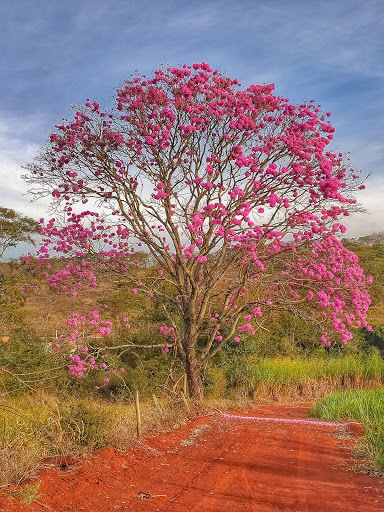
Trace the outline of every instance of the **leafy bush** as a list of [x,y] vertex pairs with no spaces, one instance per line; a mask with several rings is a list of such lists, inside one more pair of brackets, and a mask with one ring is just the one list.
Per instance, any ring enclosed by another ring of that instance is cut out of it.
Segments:
[[205,369],[204,374],[203,383],[204,381],[204,393],[206,397],[211,398],[222,398],[226,395],[227,385],[227,380],[224,369],[212,366]]

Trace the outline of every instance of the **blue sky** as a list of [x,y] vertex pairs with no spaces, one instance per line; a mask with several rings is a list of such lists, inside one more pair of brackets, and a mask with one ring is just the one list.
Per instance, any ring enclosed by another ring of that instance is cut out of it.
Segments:
[[381,221],[384,216],[384,179],[383,174],[384,148],[384,2],[380,0],[187,0],[1,0],[0,103],[1,120],[0,203],[37,218],[45,214],[46,202],[30,204],[25,185],[21,179],[22,165],[31,161],[55,124],[68,115],[69,105],[83,103],[87,97],[106,105],[115,88],[135,70],[148,74],[163,62],[173,65],[205,61],[246,85],[253,83],[275,83],[277,93],[296,103],[306,99],[314,99],[332,113],[332,122],[336,128],[335,147],[350,155],[353,166],[372,175],[365,192],[359,199],[370,211],[370,215],[351,218],[349,236],[356,236],[382,230]]

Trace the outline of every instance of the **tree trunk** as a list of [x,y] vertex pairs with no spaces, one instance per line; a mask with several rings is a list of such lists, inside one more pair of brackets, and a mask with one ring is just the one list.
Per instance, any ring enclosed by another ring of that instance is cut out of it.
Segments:
[[190,291],[189,299],[185,305],[184,312],[184,335],[183,346],[185,357],[185,366],[188,384],[189,397],[194,400],[202,401],[203,397],[203,385],[200,372],[201,370],[201,361],[196,357],[196,353],[198,336],[198,326],[196,322],[196,303],[198,295],[198,290],[194,287]]
[[192,354],[188,351],[186,354],[186,372],[188,384],[189,397],[192,399],[201,401],[203,398],[203,384],[200,373],[201,367],[200,363],[195,356],[193,346]]

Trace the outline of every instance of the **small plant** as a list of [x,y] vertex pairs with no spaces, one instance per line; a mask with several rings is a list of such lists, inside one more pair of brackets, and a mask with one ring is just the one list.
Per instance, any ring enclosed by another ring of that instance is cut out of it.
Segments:
[[19,488],[8,491],[6,493],[7,496],[11,496],[19,500],[23,504],[30,504],[36,501],[39,496],[39,490],[41,483],[41,479],[33,483],[26,484]]

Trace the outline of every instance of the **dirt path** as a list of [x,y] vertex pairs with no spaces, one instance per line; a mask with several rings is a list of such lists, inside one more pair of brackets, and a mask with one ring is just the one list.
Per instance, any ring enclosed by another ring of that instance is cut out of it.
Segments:
[[[351,459],[352,436],[341,432],[338,426],[303,422],[257,421],[249,417],[285,418],[292,420],[308,419],[306,404],[289,406],[277,405],[261,405],[252,410],[231,412],[229,416],[218,415],[195,418],[184,428],[167,434],[148,436],[140,445],[125,453],[105,449],[74,465],[61,469],[56,468],[46,469],[40,474],[41,486],[38,501],[30,505],[21,505],[12,500],[0,503],[0,512],[64,512],[68,511],[87,512],[155,511],[164,512],[350,512],[384,512],[383,478],[372,477],[348,471],[348,465],[353,466],[356,462]],[[236,415],[248,417],[239,419]]]

